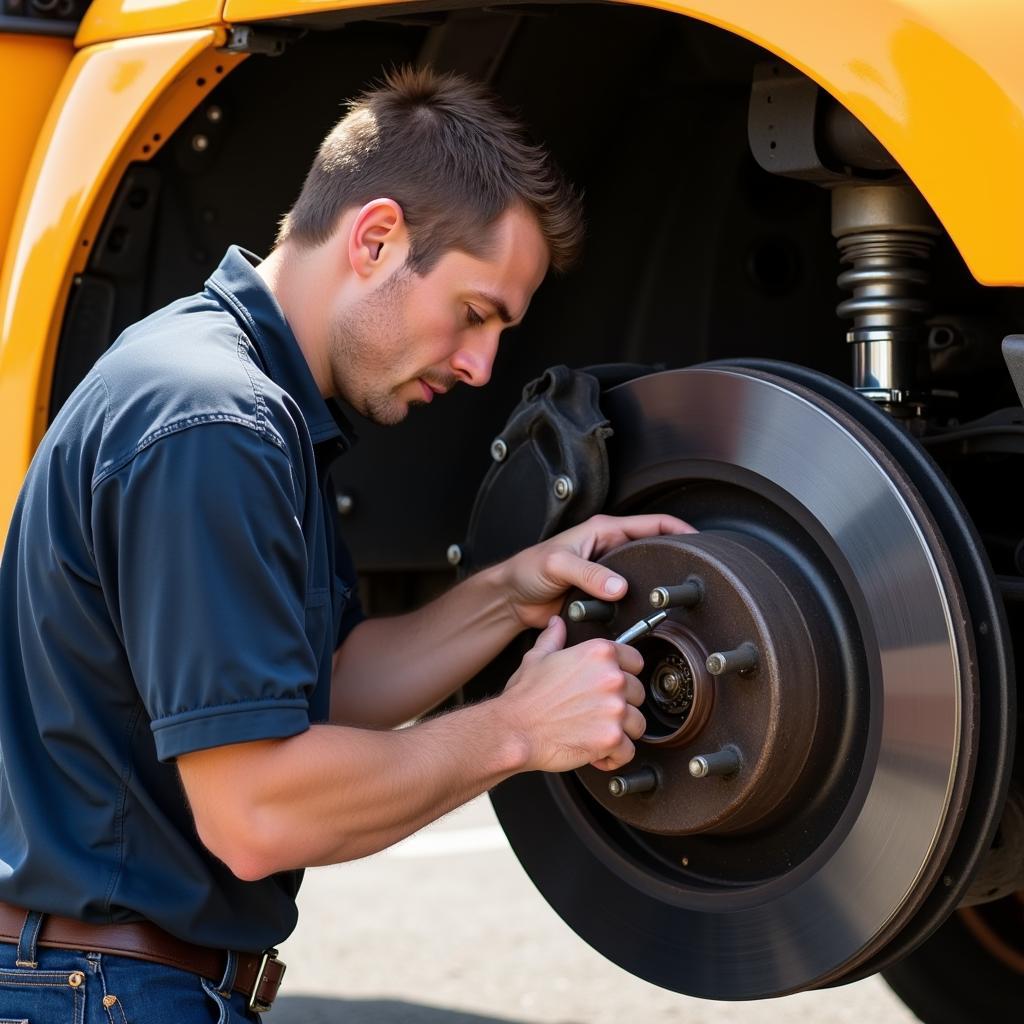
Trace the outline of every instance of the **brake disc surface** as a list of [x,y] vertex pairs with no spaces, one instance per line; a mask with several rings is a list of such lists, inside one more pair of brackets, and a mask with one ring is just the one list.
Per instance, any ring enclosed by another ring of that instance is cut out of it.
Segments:
[[[975,754],[976,692],[968,615],[947,552],[926,508],[899,468],[863,428],[836,406],[798,385],[764,373],[730,368],[701,368],[649,375],[608,392],[605,405],[616,431],[612,454],[614,511],[671,510],[709,534],[725,533],[779,551],[805,586],[818,594],[836,652],[821,685],[831,751],[785,765],[804,809],[790,810],[788,821],[770,820],[738,835],[658,836],[657,831],[695,829],[721,815],[620,813],[595,790],[594,773],[517,776],[492,793],[498,815],[521,862],[552,906],[586,941],[624,968],[663,987],[708,998],[760,998],[827,984],[871,958],[911,918],[933,886],[962,820]],[[631,586],[628,611],[642,613],[645,595]],[[671,771],[670,751],[658,752],[660,772]],[[786,685],[784,653],[773,686]],[[829,721],[829,681],[833,676],[834,720]],[[575,640],[600,634],[591,623]],[[675,785],[670,799],[685,800],[685,789]]]

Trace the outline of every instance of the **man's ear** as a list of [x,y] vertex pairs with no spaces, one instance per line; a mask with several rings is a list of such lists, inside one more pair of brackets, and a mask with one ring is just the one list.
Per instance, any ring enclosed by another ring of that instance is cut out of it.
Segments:
[[356,214],[349,232],[347,255],[352,268],[359,277],[368,278],[378,274],[383,270],[388,275],[406,262],[409,249],[408,232],[403,212],[398,203],[391,199],[381,198],[365,204]]

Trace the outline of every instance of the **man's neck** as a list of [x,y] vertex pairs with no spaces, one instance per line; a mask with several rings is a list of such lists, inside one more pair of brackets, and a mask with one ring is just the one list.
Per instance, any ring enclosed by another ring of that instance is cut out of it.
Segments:
[[256,270],[275,298],[293,332],[322,397],[331,397],[333,389],[325,355],[326,343],[326,325],[323,321],[324,300],[324,283],[318,280],[317,261],[286,244],[274,249]]

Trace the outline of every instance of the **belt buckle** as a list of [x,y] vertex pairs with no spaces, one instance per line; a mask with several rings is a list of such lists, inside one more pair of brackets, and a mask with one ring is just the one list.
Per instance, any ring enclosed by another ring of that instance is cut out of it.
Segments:
[[[286,964],[278,958],[278,949],[270,948],[263,952],[259,967],[248,1002],[248,1007],[252,1012],[261,1013],[269,1011],[275,998],[286,969]],[[265,981],[270,982],[273,986],[273,991],[269,999],[260,998],[260,993]],[[272,964],[280,968],[276,981],[267,977],[267,968]]]

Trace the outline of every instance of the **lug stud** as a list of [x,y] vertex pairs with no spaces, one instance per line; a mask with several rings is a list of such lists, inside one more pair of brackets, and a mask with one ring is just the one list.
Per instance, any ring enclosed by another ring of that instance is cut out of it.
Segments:
[[717,676],[733,672],[747,672],[755,668],[758,662],[758,655],[757,648],[751,643],[743,643],[734,650],[722,652],[716,652],[709,655],[706,661],[706,668],[711,675]]
[[691,759],[688,766],[690,775],[696,780],[710,776],[727,776],[735,774],[741,766],[741,760],[738,750],[731,746],[727,746],[718,752],[696,756]]
[[608,622],[614,617],[616,605],[598,600],[575,600],[569,604],[567,611],[568,617],[572,622],[594,621],[599,622]]
[[608,783],[609,794],[614,797],[619,797],[653,791],[658,786],[658,776],[653,769],[645,767],[631,772],[614,776]]
[[649,598],[651,606],[657,609],[663,609],[677,607],[692,608],[699,604],[703,597],[703,588],[699,580],[695,578],[690,578],[680,585],[667,587],[658,587],[651,591]]

